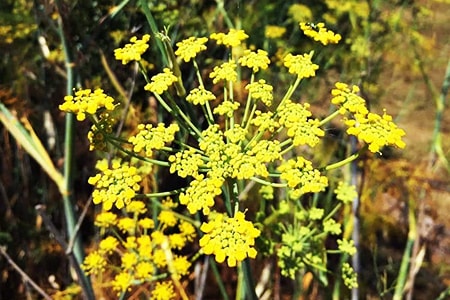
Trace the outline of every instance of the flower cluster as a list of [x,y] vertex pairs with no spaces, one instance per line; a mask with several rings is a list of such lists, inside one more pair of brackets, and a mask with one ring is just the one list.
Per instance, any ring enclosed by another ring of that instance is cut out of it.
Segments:
[[366,107],[364,99],[357,95],[360,89],[354,85],[351,90],[347,84],[338,82],[332,92],[333,98],[332,103],[339,106],[339,111],[341,114],[352,113],[353,118],[346,119],[345,124],[348,126],[347,133],[355,136],[367,143],[371,152],[379,152],[383,146],[394,145],[400,148],[404,148],[405,144],[402,138],[405,134],[404,130],[398,128],[396,124],[392,121],[392,117],[384,112],[382,116],[368,111]]
[[[163,201],[161,209],[157,218],[160,225],[156,229],[153,220],[145,216],[147,209],[145,202],[135,200],[125,207],[127,216],[120,217],[109,211],[105,211],[96,216],[95,225],[108,230],[113,234],[105,237],[98,243],[98,249],[90,253],[85,259],[82,268],[89,274],[99,274],[107,269],[110,261],[119,258],[120,262],[119,268],[115,267],[111,269],[115,274],[111,284],[114,290],[120,294],[130,290],[132,286],[145,282],[154,282],[169,275],[173,280],[178,280],[183,276],[188,274],[191,263],[186,256],[174,254],[174,251],[181,250],[196,237],[196,229],[192,224],[177,217],[173,210],[176,206],[170,198]],[[158,281],[153,289],[152,294],[155,299],[173,299],[175,293],[172,281]],[[123,233],[119,235],[116,229],[120,229]]]
[[205,254],[214,254],[216,261],[220,263],[227,259],[227,263],[230,267],[234,267],[237,263],[242,261],[247,257],[256,258],[257,251],[253,248],[256,238],[260,235],[260,231],[254,227],[252,223],[246,220],[244,212],[236,212],[235,217],[228,217],[227,215],[219,213],[214,213],[211,217],[209,223],[203,223],[200,228],[205,234],[200,240],[200,244]]
[[278,26],[272,25],[267,25],[265,28],[265,37],[270,39],[274,39],[279,38],[284,35],[285,31],[286,33],[286,29],[287,28]]
[[178,81],[178,79],[169,68],[164,68],[162,73],[160,73],[156,75],[151,78],[151,82],[147,84],[144,88],[145,90],[150,91],[156,94],[160,95],[164,92],[167,91],[170,86],[174,83]]
[[108,211],[114,205],[119,209],[130,203],[140,188],[139,184],[142,179],[138,172],[137,168],[130,166],[125,163],[121,163],[120,160],[113,160],[110,169],[105,161],[98,163],[97,167],[102,173],[89,178],[88,183],[95,186],[96,188],[93,192],[92,197],[95,204],[103,203],[103,208]]
[[66,112],[70,112],[76,114],[77,121],[82,121],[86,119],[86,114],[91,115],[96,114],[99,110],[104,109],[108,111],[112,111],[115,107],[114,100],[111,96],[106,95],[102,89],[97,89],[93,91],[93,93],[91,89],[86,89],[82,90],[75,91],[75,96],[65,96],[63,104],[59,105],[59,109]]
[[122,48],[114,49],[114,53],[116,60],[121,60],[124,65],[132,61],[141,61],[141,56],[149,47],[148,43],[150,39],[150,35],[146,34],[140,39],[134,36],[130,40],[131,44],[127,44]]
[[324,23],[320,23],[314,24],[310,23],[300,22],[299,24],[301,29],[304,33],[307,36],[312,38],[316,41],[318,41],[325,45],[332,43],[336,44],[337,43],[341,40],[341,36],[338,34],[336,34],[326,28]]
[[230,29],[228,33],[227,34],[223,33],[212,33],[210,36],[211,39],[216,40],[217,44],[222,44],[229,47],[236,47],[240,45],[242,41],[246,40],[249,36],[242,30]]
[[293,189],[293,193],[299,196],[306,193],[323,191],[327,187],[328,183],[327,177],[321,175],[317,169],[314,169],[311,162],[302,157],[298,157],[295,159],[290,159],[286,161],[277,168],[281,173],[280,177],[282,180],[286,180],[288,186]]
[[[200,69],[195,58],[199,53],[208,51],[207,37],[190,37],[176,44],[177,50],[173,52],[167,37],[163,40],[172,60],[180,60],[191,63],[196,75],[195,87],[191,87],[189,93],[175,93],[169,87],[183,84],[181,71],[176,68],[166,68],[148,80],[144,89],[154,94],[157,101],[171,116],[171,125],[140,124],[120,149],[127,154],[155,166],[168,167],[170,174],[164,173],[164,179],[178,176],[187,185],[177,190],[164,191],[165,186],[149,194],[136,194],[141,190],[153,189],[143,184],[143,175],[154,170],[144,172],[127,163],[115,159],[109,167],[106,163],[99,164],[100,173],[90,178],[89,183],[94,186],[93,203],[103,204],[103,210],[94,223],[109,235],[99,243],[99,248],[86,258],[83,268],[88,274],[97,274],[107,268],[109,257],[120,251],[120,265],[111,284],[118,293],[124,293],[135,284],[164,280],[153,285],[152,299],[164,299],[173,297],[181,276],[188,275],[191,262],[179,252],[189,243],[196,239],[196,225],[204,234],[198,242],[204,254],[215,256],[216,261],[234,267],[247,258],[256,258],[255,239],[262,235],[259,229],[271,222],[279,222],[279,248],[275,249],[283,275],[294,278],[302,268],[326,270],[325,236],[342,234],[343,227],[332,218],[333,213],[322,207],[304,207],[301,200],[304,194],[323,192],[329,184],[325,173],[329,166],[319,169],[313,166],[314,158],[300,155],[299,151],[315,147],[325,135],[324,125],[336,116],[344,116],[348,134],[355,135],[368,144],[370,151],[378,151],[385,145],[404,147],[402,130],[397,128],[389,115],[370,114],[357,88],[338,82],[332,92],[332,102],[340,109],[323,120],[315,118],[308,103],[298,103],[293,96],[302,79],[315,76],[319,66],[313,63],[313,52],[295,55],[290,53],[283,56],[284,72],[294,80],[283,96],[278,97],[282,92],[262,78],[271,63],[267,52],[261,49],[248,49],[244,42],[249,36],[242,30],[231,29],[228,33],[214,33],[209,36],[218,45],[225,45],[231,54],[227,60],[216,65],[209,73]],[[110,111],[115,107],[113,99],[98,91],[85,90],[68,99],[60,108],[76,113],[79,120],[85,119],[85,114],[101,113],[93,119],[95,123],[88,136],[94,149],[105,149],[113,126]],[[254,183],[260,192],[261,211],[273,211],[265,206],[280,202],[279,209],[258,224],[245,219],[246,202],[242,201]],[[145,35],[142,40],[132,39],[130,44],[114,52],[123,63],[138,59],[146,51],[149,36]],[[300,23],[305,34],[325,44],[339,42],[340,36],[326,29],[322,22],[316,25]],[[336,191],[338,200],[348,204],[355,196],[355,188],[340,183]],[[337,252],[353,255],[354,249],[351,241],[339,240]],[[202,223],[188,222],[190,215],[200,212],[208,221]],[[274,39],[284,34],[284,30],[268,27],[266,34]],[[140,199],[151,199],[153,218],[147,216],[149,205]],[[226,208],[227,213],[218,213],[216,207],[218,202]],[[113,206],[124,211],[124,217],[114,214]],[[250,80],[238,82],[242,74],[250,74]],[[199,109],[190,110],[190,105],[200,105]],[[242,86],[249,92],[235,92]],[[346,268],[342,273],[351,276],[351,272]],[[174,199],[157,200],[168,195]],[[278,195],[275,188],[284,189]],[[146,71],[140,63],[141,72]],[[290,225],[285,222],[293,219]]]
[[166,144],[171,143],[175,139],[175,135],[179,130],[179,126],[175,123],[171,124],[166,128],[163,123],[159,123],[155,128],[152,124],[139,124],[137,128],[139,130],[137,134],[129,138],[128,142],[133,145],[133,152],[138,153],[144,150],[146,157],[153,157],[153,151],[162,149]]
[[175,55],[182,58],[185,62],[189,61],[193,58],[200,52],[206,50],[206,46],[204,45],[208,40],[209,39],[205,37],[199,38],[191,37],[187,39],[177,43],[176,46],[179,48],[175,51]]
[[289,69],[289,73],[295,74],[300,78],[306,78],[315,76],[315,71],[320,67],[311,61],[312,57],[312,53],[308,54],[298,55],[294,55],[290,53],[285,56],[284,61],[284,65]]

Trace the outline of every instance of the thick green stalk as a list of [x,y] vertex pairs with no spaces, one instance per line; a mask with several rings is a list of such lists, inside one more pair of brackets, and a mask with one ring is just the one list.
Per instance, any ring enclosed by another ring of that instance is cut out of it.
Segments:
[[[65,127],[64,156],[64,180],[62,196],[63,196],[64,215],[66,220],[67,231],[69,240],[74,240],[73,247],[73,251],[76,261],[76,263],[81,264],[84,258],[84,253],[80,236],[73,236],[76,234],[75,229],[77,223],[72,199],[73,185],[73,158],[74,122],[74,115],[71,113],[66,114]],[[72,94],[74,83],[75,74],[74,73],[74,65],[71,52],[67,41],[64,32],[62,17],[61,15],[58,20],[58,30],[63,48],[67,75],[66,95]],[[81,276],[80,280],[83,287],[83,292],[88,299],[95,299],[89,279],[85,276]],[[58,7],[60,7],[60,1],[56,1]]]
[[409,204],[408,218],[409,222],[409,229],[408,238],[401,264],[393,298],[393,300],[401,300],[403,297],[403,293],[406,281],[408,276],[408,272],[410,265],[411,255],[413,246],[415,241],[417,237],[417,232],[416,219],[415,214],[414,207],[410,202]]

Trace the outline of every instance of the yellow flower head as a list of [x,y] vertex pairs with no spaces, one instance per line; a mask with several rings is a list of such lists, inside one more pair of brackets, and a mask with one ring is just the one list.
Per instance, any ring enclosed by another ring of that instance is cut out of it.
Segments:
[[285,56],[284,61],[284,66],[289,67],[289,73],[294,74],[301,78],[315,77],[315,71],[320,67],[311,61],[312,53],[308,54],[298,55],[293,55],[289,53],[289,54]]
[[209,101],[215,100],[216,96],[211,92],[202,87],[199,88],[195,88],[187,95],[186,100],[191,103],[195,105],[204,105]]
[[94,204],[103,203],[103,207],[105,211],[109,211],[114,204],[120,210],[133,199],[136,193],[140,188],[139,184],[142,179],[135,167],[131,167],[125,164],[115,161],[112,165],[111,169],[107,169],[103,171],[103,174],[98,174],[89,178],[88,183],[95,186],[96,188],[92,194]]
[[144,88],[145,90],[150,91],[156,94],[160,95],[165,91],[167,91],[170,86],[174,83],[178,81],[177,77],[175,76],[169,68],[164,68],[162,73],[155,75],[151,78],[151,82],[147,84]]
[[239,64],[240,62],[241,66],[245,66],[252,69],[254,73],[258,72],[260,68],[264,70],[268,68],[270,61],[268,57],[268,53],[264,50],[258,49],[257,52],[252,51],[250,50],[246,50],[245,49],[244,54],[239,60]]
[[109,236],[100,241],[99,246],[99,252],[102,254],[109,254],[113,252],[117,248],[119,244],[118,240],[114,237],[113,236]]
[[139,132],[134,136],[130,137],[128,141],[133,145],[133,150],[136,154],[144,150],[146,157],[153,157],[153,151],[162,149],[166,144],[171,143],[175,139],[175,135],[179,130],[179,126],[175,123],[171,124],[166,128],[163,123],[159,123],[156,128],[149,124],[139,124],[138,127]]
[[206,215],[210,213],[210,209],[214,204],[214,197],[219,195],[222,193],[221,188],[224,180],[219,178],[205,178],[201,175],[192,181],[189,186],[185,192],[180,194],[179,199],[180,203],[187,206],[188,211],[193,214],[200,210]]
[[219,66],[214,67],[213,72],[210,73],[209,77],[213,79],[213,83],[215,84],[221,80],[236,82],[237,80],[237,74],[236,70],[237,64],[233,61],[229,61],[231,62],[226,62]]
[[319,121],[315,119],[310,119],[312,114],[309,109],[310,105],[307,103],[303,104],[295,103],[290,100],[286,100],[277,110],[279,118],[279,124],[283,126],[287,129],[287,135],[293,139],[293,145],[296,146],[308,144],[309,146],[313,147],[319,143],[320,139],[325,134],[323,130],[319,128]]
[[363,98],[358,95],[359,91],[359,86],[353,85],[351,89],[347,84],[338,81],[335,85],[336,89],[333,89],[331,93],[333,97],[331,101],[334,104],[340,107],[339,111],[341,115],[347,112],[358,114],[365,115],[369,112],[366,106],[366,102]]
[[239,102],[234,102],[227,100],[225,101],[224,101],[214,109],[213,113],[220,115],[225,115],[228,117],[232,117],[233,114],[235,110],[236,110],[239,108],[240,104]]
[[338,34],[336,34],[326,28],[324,23],[313,24],[311,23],[300,22],[299,24],[301,29],[304,33],[307,36],[312,38],[316,41],[318,41],[325,45],[332,43],[336,44],[337,43],[341,40],[341,36]]
[[236,47],[240,45],[242,41],[248,38],[248,35],[242,30],[230,29],[230,30],[227,34],[221,33],[212,33],[209,38],[216,40],[218,45],[223,44],[226,46],[232,47]]
[[290,159],[281,164],[278,169],[281,173],[280,178],[287,182],[288,187],[298,190],[296,193],[298,196],[303,194],[312,192],[314,193],[323,191],[328,185],[328,177],[322,176],[318,170],[313,168],[312,163],[302,157],[298,157],[295,159]]
[[217,262],[222,263],[227,257],[227,262],[228,266],[233,267],[239,262],[243,261],[246,257],[255,258],[257,254],[257,252],[254,248],[255,239],[260,235],[260,231],[249,221],[245,220],[245,213],[238,211],[233,218],[224,214],[216,213],[212,215],[209,222],[201,225],[200,230],[206,234],[199,240],[200,246],[206,255],[214,254]]
[[96,251],[95,251],[91,253],[85,258],[83,263],[81,267],[87,274],[97,274],[105,269],[107,263],[103,254],[103,253]]
[[189,61],[193,58],[200,52],[205,50],[208,48],[204,45],[208,40],[209,39],[205,37],[199,38],[193,37],[189,37],[189,38],[177,43],[176,46],[179,48],[175,51],[175,55],[182,58],[185,62]]
[[396,146],[403,149],[406,145],[402,138],[405,134],[404,130],[397,127],[397,125],[392,121],[392,117],[384,112],[382,116],[374,113],[369,113],[366,115],[355,114],[355,119],[348,120],[344,123],[348,126],[347,133],[351,135],[355,135],[369,145],[369,150],[374,153],[379,152],[382,147],[392,145]]
[[141,55],[149,48],[148,42],[150,39],[150,35],[145,34],[140,41],[135,36],[130,39],[131,44],[127,44],[122,48],[114,49],[114,53],[116,60],[122,60],[122,64],[126,64],[131,61],[141,61]]
[[127,271],[124,271],[115,276],[114,280],[112,281],[112,285],[114,290],[117,291],[118,295],[131,289],[131,286],[133,279],[132,275]]
[[107,212],[103,212],[98,215],[97,216],[95,220],[95,226],[102,228],[106,228],[114,226],[117,224],[117,215],[111,212],[105,211]]
[[267,82],[263,79],[261,79],[257,82],[254,82],[249,84],[244,88],[250,91],[249,92],[252,98],[261,100],[266,106],[270,107],[272,103],[273,97],[273,86],[265,83]]
[[273,25],[267,25],[265,28],[265,37],[268,38],[274,39],[279,38],[286,32],[286,28],[284,27],[277,26]]
[[65,96],[63,104],[59,105],[59,109],[66,112],[71,112],[76,114],[77,120],[82,121],[86,118],[86,114],[92,115],[103,109],[110,111],[114,110],[115,106],[113,98],[105,94],[102,89],[97,89],[93,92],[89,89],[83,89],[75,92],[75,96]]
[[157,282],[155,287],[152,292],[152,299],[157,300],[169,300],[174,299],[176,295],[174,291],[174,287],[171,281],[167,281],[163,282]]

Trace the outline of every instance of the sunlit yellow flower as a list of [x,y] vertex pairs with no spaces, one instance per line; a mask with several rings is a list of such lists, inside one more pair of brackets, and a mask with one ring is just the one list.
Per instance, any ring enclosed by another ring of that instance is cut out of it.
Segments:
[[112,282],[113,289],[119,294],[131,289],[131,285],[133,280],[133,278],[131,274],[127,272],[122,272],[115,276],[115,277],[113,281]]
[[308,54],[298,55],[293,55],[290,53],[285,56],[284,61],[284,66],[289,67],[289,73],[294,74],[301,78],[315,77],[315,71],[320,67],[311,61],[312,57],[312,53]]
[[173,285],[171,281],[167,281],[163,282],[157,282],[155,287],[152,292],[152,299],[157,300],[170,300],[175,298],[176,294],[175,294]]
[[221,187],[223,183],[223,179],[219,178],[205,178],[201,174],[198,178],[193,180],[190,184],[186,191],[180,194],[179,199],[180,203],[187,206],[188,211],[193,214],[200,210],[206,215],[210,213],[210,209],[214,204],[214,197],[222,194]]
[[164,68],[162,73],[155,75],[151,78],[151,82],[145,85],[144,89],[148,91],[150,91],[156,94],[160,95],[165,91],[167,91],[170,86],[178,81],[178,79],[169,68]]
[[369,112],[366,106],[366,102],[363,98],[358,95],[359,91],[359,86],[353,85],[351,89],[347,84],[338,81],[335,85],[336,89],[333,89],[331,93],[333,97],[331,101],[334,104],[340,107],[339,110],[340,114],[345,114],[346,112],[350,112],[354,114],[358,114],[365,115]]
[[224,63],[219,66],[214,67],[213,72],[210,73],[209,77],[213,79],[213,83],[215,84],[222,80],[234,82],[238,81],[237,80],[236,64],[234,61],[230,61]]
[[200,167],[204,164],[202,157],[195,149],[191,148],[190,149],[184,150],[173,155],[169,156],[168,161],[171,163],[170,168],[170,173],[177,173],[180,177],[185,178],[188,176],[198,177],[199,176],[198,172]]
[[132,201],[127,205],[126,210],[129,213],[140,214],[144,214],[147,210],[145,203],[141,201],[135,200],[133,201]]
[[136,222],[133,218],[125,217],[124,217],[119,219],[117,226],[121,231],[125,233],[127,232],[130,234],[134,234],[136,226]]
[[249,84],[244,88],[248,90],[251,95],[252,98],[255,99],[261,100],[266,106],[270,107],[272,103],[273,97],[273,86],[265,83],[267,82],[263,79],[259,79],[261,80]]
[[191,103],[195,105],[199,104],[202,105],[206,104],[209,101],[215,100],[216,96],[211,92],[202,87],[198,88],[195,88],[187,95],[186,100]]
[[146,229],[153,229],[155,225],[153,220],[149,218],[142,218],[138,220],[138,224],[141,228]]
[[313,168],[312,163],[304,158],[299,156],[295,159],[290,159],[284,162],[277,168],[281,173],[280,178],[286,181],[288,186],[291,188],[298,189],[301,194],[313,192],[318,192],[322,191],[327,187],[328,183],[328,177],[322,176],[318,170]]
[[268,53],[263,50],[259,49],[255,52],[250,50],[245,50],[243,56],[239,58],[239,62],[241,66],[245,66],[253,70],[254,73],[258,72],[260,68],[264,70],[267,69],[269,64],[270,64],[270,60],[268,57]]
[[172,142],[175,138],[175,133],[179,131],[179,127],[177,123],[170,124],[167,128],[163,123],[159,123],[156,128],[151,124],[139,124],[137,128],[140,131],[134,136],[130,137],[128,141],[133,145],[133,151],[137,153],[144,151],[147,157],[153,157],[153,151],[162,149],[165,145]]
[[227,34],[221,33],[212,33],[209,38],[216,40],[218,45],[223,44],[230,47],[235,47],[240,45],[242,41],[248,38],[248,35],[242,30],[230,29],[230,30]]
[[102,228],[106,228],[114,226],[117,224],[117,215],[111,212],[103,212],[96,216],[95,222],[95,226]]
[[213,110],[214,114],[222,115],[226,115],[228,117],[232,117],[235,110],[236,110],[239,108],[240,104],[239,102],[234,102],[227,100],[225,101],[224,101]]
[[191,264],[186,256],[176,255],[175,255],[172,262],[173,272],[173,276],[175,276],[175,278],[180,279],[182,275],[183,276],[189,274],[189,269],[191,265]]
[[107,263],[103,254],[97,251],[93,251],[95,252],[92,252],[85,258],[83,263],[81,267],[86,273],[87,274],[97,274],[100,272],[104,271],[107,264]]
[[312,115],[309,109],[310,105],[307,103],[303,104],[295,103],[290,100],[286,100],[277,110],[279,119],[278,120],[279,124],[283,126],[287,129],[287,135],[293,139],[293,144],[295,146],[308,144],[309,146],[313,147],[319,143],[320,139],[325,134],[323,130],[319,128],[319,121],[315,119],[309,119]]
[[348,126],[347,133],[351,135],[355,135],[369,145],[369,150],[374,153],[380,151],[382,147],[392,145],[403,149],[406,145],[402,138],[405,134],[404,130],[397,127],[397,125],[392,121],[392,117],[384,112],[382,116],[374,113],[369,113],[366,115],[355,114],[355,119],[351,119],[344,122]]
[[286,32],[286,28],[284,27],[272,25],[267,25],[265,28],[265,37],[268,38],[274,39],[279,38]]
[[160,212],[158,216],[158,219],[162,225],[162,227],[163,229],[167,227],[174,227],[177,223],[178,221],[174,213],[175,212],[173,212],[169,210],[164,210]]
[[109,254],[116,250],[119,244],[118,240],[114,237],[112,236],[108,236],[100,241],[99,246],[99,252],[102,254]]
[[141,55],[149,48],[148,42],[150,39],[150,35],[145,34],[140,41],[135,36],[130,39],[131,44],[127,44],[122,48],[114,49],[114,53],[116,60],[122,60],[122,64],[126,64],[131,61],[141,61]]
[[307,36],[312,38],[316,41],[320,41],[323,45],[328,45],[326,44],[332,43],[336,44],[337,43],[341,40],[341,36],[338,34],[336,34],[326,28],[324,23],[313,24],[309,23],[301,22],[299,24],[301,29],[304,33]]
[[200,52],[205,50],[208,48],[204,45],[208,40],[208,38],[204,37],[199,38],[193,37],[189,37],[189,38],[177,43],[176,46],[179,48],[175,51],[175,55],[179,56],[180,57],[186,62],[190,61],[193,58]]
[[135,267],[135,276],[137,279],[144,280],[151,280],[155,271],[155,268],[152,263],[145,261],[141,261],[143,262],[139,262]]
[[106,109],[107,111],[111,111],[115,109],[114,99],[110,96],[106,95],[102,89],[97,89],[93,92],[89,89],[85,89],[76,91],[74,96],[69,95],[64,97],[64,104],[59,105],[59,109],[66,112],[70,112],[76,114],[77,120],[82,121],[86,119],[86,114],[91,115],[96,113],[102,109]]
[[140,188],[139,183],[142,179],[135,167],[122,164],[118,161],[112,163],[111,169],[105,169],[102,174],[98,174],[88,179],[88,183],[95,186],[95,189],[92,194],[94,204],[102,203],[104,210],[109,211],[113,205],[120,209],[122,208],[132,200]]
[[260,231],[254,227],[250,221],[245,220],[245,213],[238,211],[233,218],[221,213],[215,213],[210,217],[210,221],[201,225],[200,230],[206,234],[199,240],[199,242],[205,254],[214,254],[217,262],[221,263],[227,259],[228,266],[233,267],[239,262],[243,261],[246,257],[255,258],[257,253],[257,252],[254,248],[255,239],[260,235]]

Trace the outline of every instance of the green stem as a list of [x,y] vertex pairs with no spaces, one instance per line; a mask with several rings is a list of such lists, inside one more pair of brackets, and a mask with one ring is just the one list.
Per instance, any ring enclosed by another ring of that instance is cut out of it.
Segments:
[[[156,36],[159,31],[155,20],[148,6],[149,1],[143,0],[139,0],[139,3],[150,27],[153,36]],[[168,58],[163,45],[160,39],[154,39],[156,42],[157,46],[160,51],[163,64],[167,66],[169,62]]]
[[[329,165],[324,168],[327,172],[328,171],[339,168],[355,160],[359,157],[361,151],[358,152],[348,157],[341,161]],[[366,147],[362,148],[365,149],[365,148]]]
[[255,289],[255,284],[253,279],[252,272],[250,264],[250,260],[251,259],[247,258],[241,263],[242,272],[243,272],[244,281],[246,289],[246,299],[253,300],[258,300]]
[[415,240],[417,237],[417,230],[415,214],[413,204],[412,206],[410,202],[409,207],[408,215],[409,225],[409,229],[408,238],[401,264],[393,298],[393,300],[401,300],[403,297],[403,293],[405,285],[408,275],[408,271],[410,264],[412,250]]
[[[63,198],[64,214],[66,221],[67,231],[69,240],[73,240],[73,251],[77,265],[81,265],[84,259],[84,253],[80,236],[79,235],[75,236],[76,220],[73,201],[73,161],[74,147],[73,143],[74,139],[74,124],[75,122],[73,113],[66,114],[65,127],[64,156],[64,192],[62,195]],[[67,75],[66,95],[72,94],[75,79],[73,56],[70,50],[64,31],[62,16],[60,15],[58,19],[58,31],[61,41],[64,53],[64,57]],[[82,288],[85,297],[89,299],[96,299],[95,298],[90,281],[83,271],[81,272],[82,276],[79,278]],[[59,10],[61,7],[61,3],[59,0],[55,2]]]
[[319,125],[318,125],[319,127],[327,123],[337,116],[337,115],[341,114],[339,112],[339,110],[337,110],[331,114],[324,119],[320,121]]
[[229,300],[229,298],[222,280],[216,263],[212,256],[210,256],[209,259],[210,259],[210,263],[211,269],[213,272],[213,274],[216,279],[221,295],[221,299],[228,300]]

